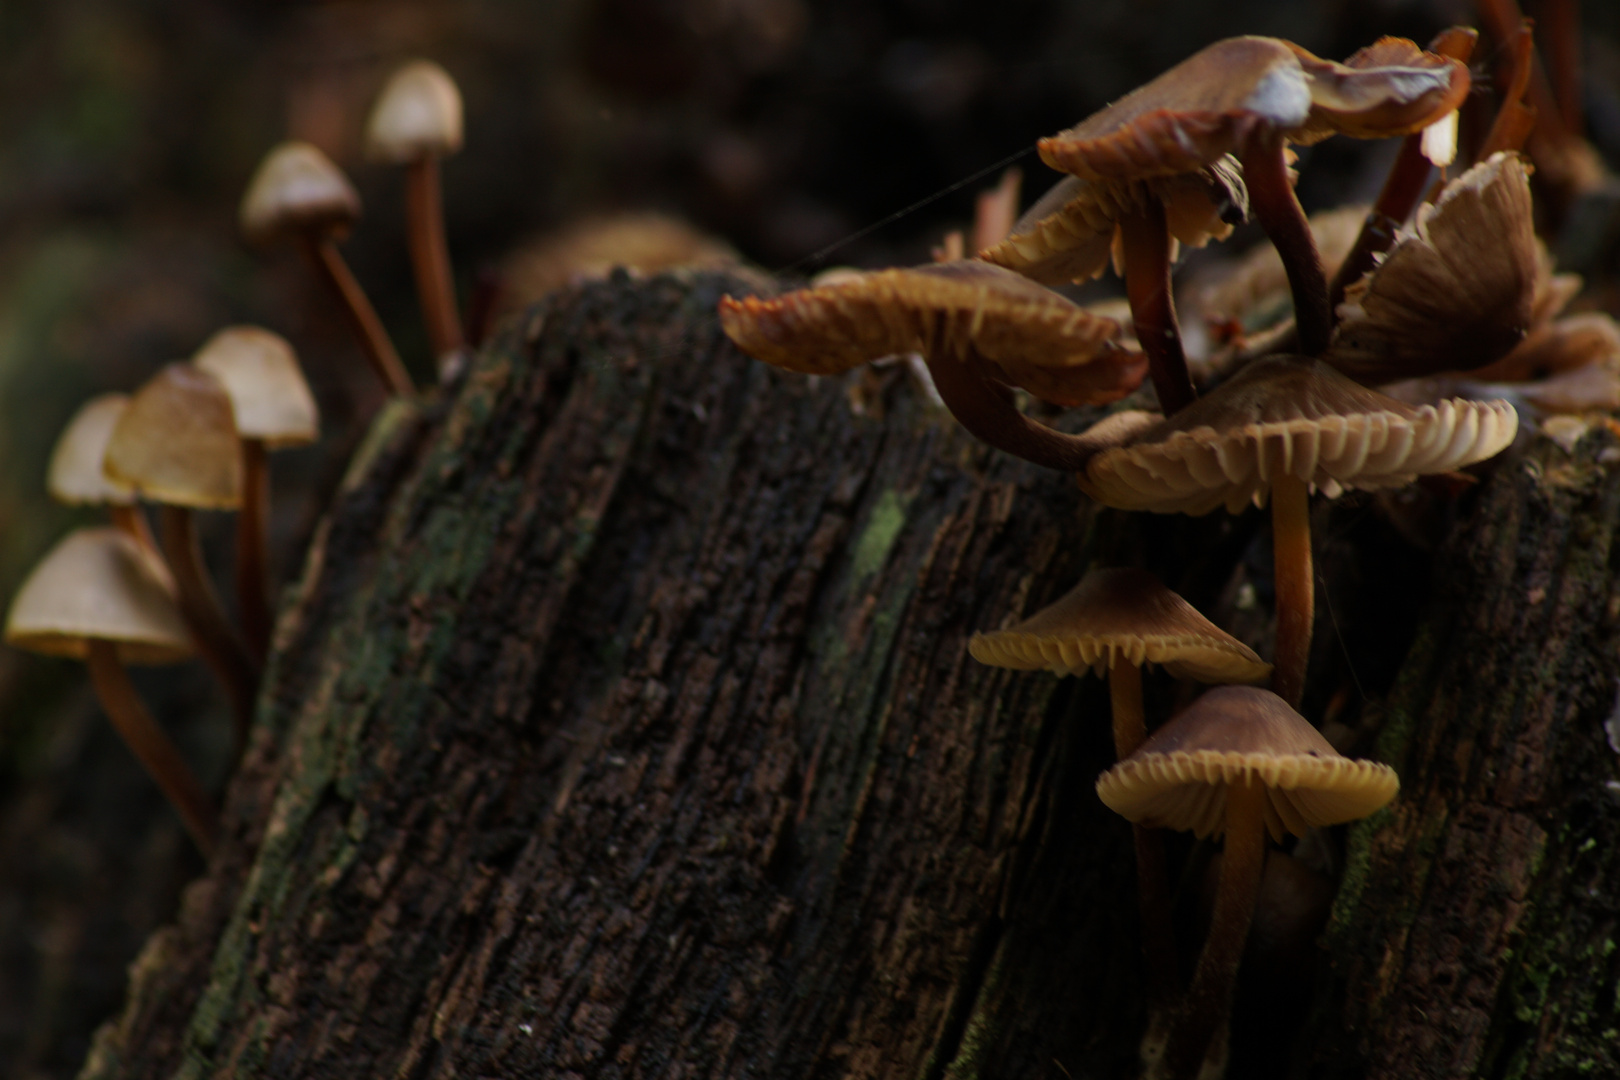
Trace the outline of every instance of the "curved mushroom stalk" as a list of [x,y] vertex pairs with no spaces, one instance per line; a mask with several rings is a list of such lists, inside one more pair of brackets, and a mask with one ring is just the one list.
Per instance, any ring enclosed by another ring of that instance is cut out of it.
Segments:
[[1321,258],[1304,212],[1289,181],[1284,139],[1274,133],[1259,131],[1243,146],[1242,159],[1252,213],[1263,227],[1283,261],[1293,295],[1298,341],[1303,354],[1314,357],[1326,351],[1330,342],[1333,322],[1326,277]]
[[1125,282],[1138,340],[1148,359],[1150,375],[1164,415],[1173,415],[1197,399],[1187,366],[1174,306],[1171,279],[1171,239],[1166,222],[1164,205],[1156,198],[1150,197],[1146,209],[1126,216],[1120,222]]
[[272,618],[268,596],[269,580],[267,549],[270,502],[267,450],[263,439],[243,438],[242,443],[243,467],[242,501],[237,524],[235,574],[236,593],[241,612],[244,634],[250,654],[261,663],[268,652]]
[[341,308],[374,371],[393,395],[407,396],[414,391],[414,387],[375,309],[339,251],[334,239],[327,235],[310,235],[303,238],[303,248],[313,267],[339,298]]
[[1305,684],[1314,624],[1314,575],[1309,516],[1309,494],[1307,482],[1291,474],[1274,478],[1272,489],[1273,552],[1276,611],[1274,691],[1294,709],[1300,708]]
[[191,509],[183,506],[165,505],[160,508],[160,532],[163,550],[176,582],[180,611],[191,629],[199,652],[226,688],[233,715],[238,750],[244,745],[251,722],[260,674],[258,664],[249,655],[226,618],[203,562]]

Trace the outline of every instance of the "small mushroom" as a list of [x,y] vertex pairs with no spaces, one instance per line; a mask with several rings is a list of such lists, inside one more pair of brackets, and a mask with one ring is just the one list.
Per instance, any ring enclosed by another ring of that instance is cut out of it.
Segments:
[[109,437],[103,466],[110,477],[133,487],[142,497],[160,504],[160,540],[178,588],[179,606],[200,653],[226,688],[236,725],[239,747],[245,739],[257,691],[260,667],[244,647],[223,612],[201,556],[193,515],[193,509],[238,509],[242,501],[243,469],[230,398],[216,378],[185,363],[172,363],[161,370],[135,393]]
[[98,699],[119,734],[173,806],[205,858],[212,855],[217,825],[215,808],[184,759],[141,702],[124,669],[124,664],[167,664],[190,658],[192,651],[187,629],[177,612],[163,570],[129,535],[118,529],[98,528],[73,532],[48,553],[24,583],[12,602],[4,629],[7,644],[44,655],[67,657],[87,662]]
[[1121,509],[1203,514],[1223,505],[1232,513],[1271,497],[1277,606],[1274,690],[1293,706],[1302,699],[1314,614],[1314,592],[1308,505],[1312,488],[1334,498],[1346,488],[1375,489],[1404,485],[1420,474],[1449,471],[1491,457],[1512,442],[1518,418],[1507,402],[1446,401],[1417,408],[1357,384],[1321,361],[1276,357],[1251,362],[1233,378],[1178,415],[1151,425],[1115,413],[1109,431],[1092,430],[1093,443],[1111,443],[1088,458],[1079,486],[1099,502]]
[[1038,464],[1071,471],[1082,465],[1090,444],[1030,420],[1014,407],[1008,386],[1020,386],[1057,405],[1115,401],[1139,385],[1145,373],[1146,359],[1118,344],[1122,329],[1116,320],[1094,314],[1026,278],[991,264],[971,260],[865,273],[773,298],[722,298],[719,309],[722,327],[743,352],[776,366],[812,374],[834,374],[893,354],[918,353],[926,360],[941,398],[963,426],[984,442]]
[[[1152,662],[1161,665],[1174,676],[1208,683],[1255,682],[1265,678],[1271,669],[1250,648],[1220,629],[1145,570],[1121,568],[1093,570],[1059,600],[1007,630],[975,634],[969,643],[970,654],[982,663],[1019,670],[1047,670],[1062,675],[1083,675],[1089,670],[1107,678],[1111,696],[1114,745],[1119,760],[1131,755],[1146,737],[1141,668]],[[1166,1004],[1178,986],[1170,911],[1171,904],[1162,843],[1146,828],[1136,827],[1135,837],[1145,952],[1156,999]]]
[[271,620],[267,591],[269,584],[266,550],[270,516],[268,450],[312,443],[318,435],[318,410],[290,343],[273,332],[254,326],[232,326],[215,333],[193,357],[192,366],[215,377],[229,396],[242,455],[242,499],[237,525],[236,590],[249,650],[262,662],[268,650]]
[[1252,917],[1266,855],[1266,839],[1367,817],[1394,799],[1400,781],[1387,765],[1346,758],[1274,693],[1247,687],[1222,687],[1210,691],[1152,734],[1134,753],[1098,778],[1097,793],[1104,804],[1133,823],[1195,832],[1198,837],[1224,837],[1223,865],[1209,932],[1164,1060],[1168,1076],[1189,1079],[1197,1073],[1211,1044],[1229,1019],[1234,981]]
[[394,394],[407,395],[414,390],[396,351],[372,305],[337,248],[337,241],[347,234],[361,213],[358,195],[344,174],[319,149],[307,143],[293,141],[279,144],[265,158],[254,175],[241,204],[239,217],[242,231],[251,244],[268,244],[284,238],[297,239],[318,272],[335,292],[368,359],[380,379]]
[[58,437],[47,470],[47,491],[57,501],[67,505],[106,505],[113,525],[128,534],[162,562],[145,516],[138,507],[136,494],[130,487],[107,476],[102,467],[106,444],[112,430],[128,403],[128,394],[108,393],[97,396],[81,406]]
[[423,309],[429,340],[442,371],[448,360],[464,347],[447,247],[440,181],[439,159],[458,152],[463,142],[462,100],[455,82],[440,65],[426,60],[408,63],[390,76],[367,121],[365,137],[366,155],[373,161],[406,167],[406,205],[408,241],[419,299]]

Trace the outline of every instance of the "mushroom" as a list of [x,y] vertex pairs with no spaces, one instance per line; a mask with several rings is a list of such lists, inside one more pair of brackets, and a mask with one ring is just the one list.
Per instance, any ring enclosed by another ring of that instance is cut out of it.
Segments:
[[1122,328],[1115,320],[1093,314],[1052,291],[998,266],[972,260],[865,273],[770,299],[723,297],[719,309],[722,327],[743,352],[776,366],[812,374],[834,374],[892,354],[917,353],[924,357],[942,400],[963,425],[984,442],[1038,464],[1071,472],[1082,464],[1090,444],[1032,421],[1014,407],[1008,386],[1021,386],[1039,398],[1060,405],[1116,401],[1141,383],[1147,363],[1141,354],[1118,346]]
[[1499,360],[1523,340],[1535,322],[1539,288],[1546,275],[1535,238],[1528,167],[1516,153],[1497,153],[1447,184],[1435,203],[1422,207],[1411,227],[1402,231],[1382,263],[1348,290],[1332,345],[1322,359],[1358,381],[1373,385],[1449,371],[1467,371]]
[[82,405],[58,437],[47,470],[47,491],[57,501],[67,505],[106,505],[113,525],[128,534],[162,562],[147,521],[137,505],[136,495],[130,487],[107,476],[102,467],[106,444],[112,430],[128,403],[128,395],[116,392],[99,395]]
[[346,235],[361,213],[358,195],[344,174],[315,146],[294,140],[278,145],[268,154],[255,173],[244,196],[239,215],[241,228],[251,244],[268,244],[284,238],[296,238],[318,272],[334,290],[367,357],[380,379],[394,394],[409,395],[414,388],[377,314],[337,248],[337,241]]
[[[1455,108],[1469,87],[1465,65],[1420,51],[1409,41],[1386,38],[1340,64],[1320,59],[1290,43],[1272,38],[1240,37],[1217,42],[1073,128],[1039,142],[1038,149],[1046,164],[1085,179],[1110,181],[1197,172],[1231,153],[1240,158],[1250,207],[1283,258],[1293,292],[1301,349],[1314,356],[1327,348],[1332,324],[1325,277],[1304,215],[1289,181],[1287,142],[1314,142],[1337,132],[1367,138],[1410,133]],[[1145,255],[1151,246],[1151,220],[1142,225],[1138,245]],[[1127,265],[1132,261],[1132,232],[1124,230]],[[1178,406],[1160,398],[1170,416]],[[1152,355],[1139,320],[1138,333]]]
[[1388,765],[1341,757],[1328,741],[1272,692],[1246,687],[1223,687],[1211,690],[1152,734],[1136,751],[1100,777],[1096,789],[1103,803],[1135,824],[1192,831],[1199,837],[1224,837],[1223,864],[1209,932],[1164,1059],[1168,1076],[1189,1078],[1196,1074],[1216,1033],[1224,1029],[1230,1013],[1233,984],[1251,920],[1266,854],[1265,834],[1279,841],[1286,832],[1302,836],[1307,829],[1364,818],[1386,805],[1398,792],[1398,777]]
[[99,702],[123,740],[163,791],[206,859],[212,855],[217,825],[213,804],[173,743],[151,717],[129,680],[123,664],[166,664],[190,658],[192,651],[187,631],[177,611],[161,566],[128,534],[110,527],[75,531],[55,546],[32,572],[12,601],[5,628],[5,642],[31,652],[86,661]]
[[408,240],[418,295],[424,314],[429,340],[442,371],[464,344],[447,248],[441,192],[439,160],[460,150],[463,139],[462,100],[453,78],[437,63],[423,60],[407,63],[389,78],[365,125],[365,151],[372,161],[406,167],[406,207]]
[[1277,616],[1274,690],[1293,706],[1302,698],[1314,613],[1314,594],[1308,504],[1312,488],[1336,498],[1345,488],[1374,489],[1404,485],[1420,474],[1449,471],[1492,456],[1510,444],[1517,429],[1517,416],[1507,402],[1448,401],[1415,407],[1361,386],[1322,362],[1293,357],[1271,357],[1251,362],[1229,381],[1176,416],[1150,424],[1125,412],[1111,416],[1109,429],[1089,432],[1093,445],[1108,443],[1088,458],[1079,486],[1099,502],[1121,509],[1203,514],[1223,505],[1233,514],[1270,496],[1272,504]]
[[[969,643],[970,654],[981,663],[1018,670],[1047,670],[1062,675],[1083,675],[1089,670],[1107,678],[1111,695],[1113,735],[1117,758],[1125,759],[1146,739],[1140,668],[1157,662],[1174,676],[1208,683],[1255,682],[1265,678],[1271,669],[1250,648],[1220,629],[1146,571],[1130,568],[1092,570],[1061,599],[1007,630],[975,634]],[[1162,843],[1140,826],[1135,831],[1144,948],[1155,995],[1160,1002],[1168,1001],[1177,986],[1168,886]]]
[[240,747],[250,723],[260,667],[245,649],[221,609],[201,555],[192,510],[197,509],[237,509],[242,501],[243,469],[230,398],[216,378],[187,364],[173,362],[162,369],[133,396],[109,437],[103,466],[110,477],[133,487],[143,498],[159,503],[161,545],[176,582],[181,613],[193,633],[198,650],[227,690]]
[[216,378],[229,396],[242,456],[242,498],[237,525],[236,590],[249,650],[261,661],[268,651],[271,621],[267,592],[269,579],[266,552],[270,515],[268,450],[312,443],[318,435],[317,407],[290,344],[276,333],[254,326],[232,326],[215,333],[193,357],[192,365]]

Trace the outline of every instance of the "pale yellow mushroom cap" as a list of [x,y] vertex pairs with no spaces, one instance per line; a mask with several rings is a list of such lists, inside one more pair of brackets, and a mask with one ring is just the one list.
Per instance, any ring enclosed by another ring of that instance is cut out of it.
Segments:
[[251,180],[240,207],[239,222],[245,236],[252,243],[268,243],[284,235],[306,231],[346,232],[360,216],[360,197],[344,173],[319,149],[305,142],[291,141],[278,145],[266,156]]
[[219,379],[188,364],[174,362],[161,370],[133,396],[109,438],[104,467],[109,476],[132,485],[143,498],[158,502],[200,509],[236,509],[242,498],[242,457],[230,399]]
[[318,437],[318,410],[290,343],[279,335],[257,326],[231,326],[217,332],[194,354],[192,365],[218,379],[230,398],[238,435],[244,439],[260,439],[271,449],[310,443]]
[[13,600],[4,630],[6,643],[32,652],[84,660],[92,639],[116,642],[120,658],[126,663],[155,664],[175,662],[193,655],[191,641],[160,569],[130,536],[112,527],[77,530],[57,544],[34,569]]
[[108,393],[92,399],[81,407],[58,438],[48,467],[47,491],[57,501],[71,505],[131,505],[137,500],[131,486],[107,476],[102,468],[105,449],[112,430],[128,403],[128,394]]
[[463,141],[463,112],[461,96],[455,82],[441,66],[430,61],[414,61],[397,70],[389,80],[369,116],[365,134],[365,149],[368,159],[386,164],[401,164],[426,155],[444,156],[459,151]]
[[1261,784],[1268,790],[1264,816],[1270,836],[1280,840],[1284,832],[1303,835],[1307,829],[1365,818],[1390,802],[1399,789],[1398,777],[1388,765],[1346,758],[1277,695],[1251,687],[1221,687],[1208,692],[1153,733],[1135,752],[1098,778],[1097,793],[1105,805],[1136,824],[1192,831],[1200,837],[1224,834],[1228,784]]
[[1146,571],[1130,568],[1094,570],[1059,600],[1007,630],[975,634],[968,645],[971,656],[983,663],[1020,670],[1049,670],[1059,674],[1079,675],[1090,669],[1102,676],[1117,658],[1138,666],[1156,662],[1176,676],[1207,682],[1253,682],[1265,678],[1272,668],[1245,645],[1222,630]]

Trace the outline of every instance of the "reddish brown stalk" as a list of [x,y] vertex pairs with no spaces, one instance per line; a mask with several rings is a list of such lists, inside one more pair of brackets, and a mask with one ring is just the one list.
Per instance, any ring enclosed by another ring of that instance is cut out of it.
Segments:
[[1165,1059],[1168,1075],[1179,1080],[1190,1080],[1198,1074],[1210,1046],[1229,1021],[1236,975],[1252,918],[1266,856],[1264,813],[1268,793],[1257,778],[1250,778],[1253,786],[1237,781],[1228,785],[1225,835],[1221,873],[1210,928],[1179,1020],[1170,1040]]
[[[1535,111],[1539,124],[1552,141],[1561,144],[1568,141],[1570,134],[1561,118],[1556,100],[1537,56],[1531,50],[1526,91],[1530,107]],[[1525,18],[1516,0],[1478,0],[1477,10],[1489,36],[1502,46],[1512,42],[1515,34],[1520,28],[1527,28],[1530,21]]]
[[114,526],[133,538],[146,551],[162,562],[162,557],[145,515],[137,505],[109,505],[111,520]]
[[[1177,993],[1179,980],[1175,955],[1171,897],[1161,830],[1132,824],[1138,875],[1139,902],[1142,942],[1152,1008],[1156,1013],[1168,1008]],[[1109,675],[1114,740],[1117,761],[1127,758],[1146,738],[1140,668],[1121,655],[1111,665]]]
[[1190,405],[1197,397],[1187,368],[1173,302],[1170,259],[1171,244],[1162,203],[1152,198],[1144,211],[1127,215],[1120,222],[1124,259],[1124,277],[1138,341],[1148,360],[1149,372],[1163,412],[1167,417]]
[[[1405,137],[1390,173],[1351,250],[1339,267],[1329,288],[1329,305],[1333,311],[1342,302],[1346,289],[1374,267],[1377,257],[1392,246],[1396,232],[1411,215],[1421,200],[1431,171],[1431,163],[1422,151],[1423,131]],[[1452,27],[1441,33],[1430,43],[1428,51],[1464,62],[1470,59],[1478,34],[1470,28]]]
[[372,305],[342,257],[333,239],[328,236],[305,236],[304,247],[317,271],[337,294],[341,305],[373,369],[392,393],[403,397],[415,391],[396,351]]
[[242,645],[222,611],[201,556],[194,520],[190,508],[164,505],[160,512],[160,530],[164,553],[176,583],[178,604],[201,656],[224,686],[234,719],[238,750],[244,745],[258,689],[259,667]]
[[1081,472],[1094,449],[1080,438],[1055,431],[1028,418],[1018,411],[1009,389],[982,376],[970,366],[970,361],[931,355],[925,358],[940,398],[956,418],[970,433],[985,443],[1038,465],[1068,472]]
[[465,346],[456,303],[446,239],[441,193],[439,159],[429,153],[407,164],[406,185],[408,240],[419,300],[422,305],[429,341],[436,358],[449,357]]
[[1328,301],[1328,287],[1321,259],[1304,213],[1289,182],[1284,140],[1274,133],[1258,131],[1245,143],[1242,161],[1252,212],[1272,241],[1285,267],[1292,293],[1299,346],[1304,356],[1316,357],[1327,349],[1332,332],[1332,309]]
[[1273,552],[1276,606],[1275,665],[1273,675],[1273,691],[1297,711],[1303,695],[1314,621],[1314,573],[1310,539],[1308,486],[1305,481],[1291,475],[1274,477],[1271,495],[1273,522]]
[[139,698],[118,657],[116,645],[108,641],[90,640],[87,662],[95,692],[110,721],[147,772],[156,782],[181,819],[205,859],[212,858],[217,830],[217,815],[213,804],[173,743],[156,723]]
[[1508,74],[1502,82],[1502,102],[1479,152],[1480,161],[1499,151],[1520,150],[1537,121],[1537,111],[1524,103],[1534,65],[1532,25],[1526,19],[1505,44],[1512,58],[1507,64]]
[[1582,98],[1581,32],[1578,4],[1571,0],[1544,0],[1539,8],[1541,23],[1544,31],[1543,40],[1548,56],[1552,85],[1551,89],[1563,130],[1571,136],[1579,136],[1584,129],[1584,112]]
[[268,602],[267,535],[269,524],[269,482],[267,452],[263,439],[245,439],[241,441],[243,460],[242,504],[238,511],[235,574],[236,593],[242,616],[244,634],[250,654],[261,664],[268,652],[272,620]]

